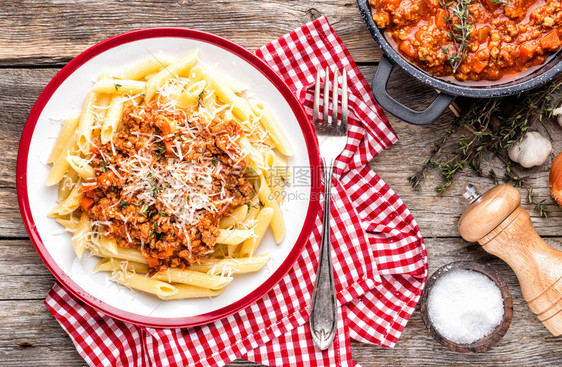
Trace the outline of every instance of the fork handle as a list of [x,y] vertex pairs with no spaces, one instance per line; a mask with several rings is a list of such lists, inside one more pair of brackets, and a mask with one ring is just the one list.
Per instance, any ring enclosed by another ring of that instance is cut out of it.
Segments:
[[328,162],[323,157],[324,171],[324,181],[325,185],[324,200],[323,227],[319,261],[314,290],[312,297],[310,317],[310,326],[314,343],[322,350],[327,349],[331,344],[337,332],[337,302],[331,256],[330,227],[330,211],[331,185],[334,161]]

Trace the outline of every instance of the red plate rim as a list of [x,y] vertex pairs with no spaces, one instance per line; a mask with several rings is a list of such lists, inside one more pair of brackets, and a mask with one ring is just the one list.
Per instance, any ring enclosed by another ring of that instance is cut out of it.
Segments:
[[[202,31],[184,28],[159,27],[132,31],[117,35],[90,47],[68,63],[48,84],[38,98],[31,111],[22,133],[18,153],[16,175],[17,194],[22,218],[33,245],[43,262],[59,282],[69,291],[83,302],[108,315],[120,320],[148,327],[168,328],[191,327],[209,323],[231,315],[250,305],[263,296],[279,282],[295,263],[303,249],[314,226],[315,218],[320,207],[319,202],[320,187],[316,183],[320,182],[320,162],[318,144],[315,133],[303,107],[280,76],[267,64],[255,55],[238,44],[219,36]],[[173,37],[197,40],[220,47],[243,59],[263,74],[277,89],[284,97],[299,122],[305,141],[311,166],[311,195],[303,227],[291,251],[277,270],[263,283],[251,293],[235,302],[217,310],[200,315],[176,318],[165,318],[140,315],[113,307],[88,293],[75,282],[58,266],[45,247],[38,232],[31,212],[27,189],[27,169],[29,150],[32,136],[40,114],[54,93],[65,80],[82,65],[94,57],[117,46],[139,40],[160,37]]]

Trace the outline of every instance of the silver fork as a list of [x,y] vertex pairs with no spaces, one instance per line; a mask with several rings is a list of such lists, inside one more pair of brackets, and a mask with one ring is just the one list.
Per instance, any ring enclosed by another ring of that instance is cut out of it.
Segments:
[[331,344],[336,334],[337,328],[337,304],[331,255],[330,230],[330,210],[331,184],[333,173],[333,165],[335,160],[341,153],[346,145],[347,137],[348,114],[347,97],[347,77],[345,69],[343,69],[341,91],[341,120],[338,120],[338,70],[334,71],[332,94],[332,120],[329,122],[329,68],[325,69],[323,112],[323,117],[320,123],[319,118],[320,84],[321,69],[317,71],[313,115],[313,121],[318,137],[320,152],[324,168],[324,181],[325,185],[324,200],[323,227],[319,261],[315,285],[312,298],[310,317],[310,326],[314,342],[322,350],[327,349]]

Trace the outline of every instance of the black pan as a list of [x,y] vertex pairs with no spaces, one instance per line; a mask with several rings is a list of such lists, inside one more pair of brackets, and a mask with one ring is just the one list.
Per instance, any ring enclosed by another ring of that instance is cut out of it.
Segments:
[[[372,18],[369,0],[357,0],[361,14],[372,36],[384,52],[374,77],[372,87],[374,97],[382,108],[399,118],[411,124],[422,125],[434,122],[457,96],[476,98],[490,98],[514,95],[542,85],[546,83],[562,72],[562,51],[559,50],[556,54],[552,56],[541,66],[529,73],[522,73],[521,77],[506,81],[474,83],[470,84],[446,80],[432,76],[400,55],[387,40]],[[386,90],[386,86],[391,73],[396,64],[415,78],[441,92],[429,107],[423,111],[415,111],[403,105],[391,97]]]

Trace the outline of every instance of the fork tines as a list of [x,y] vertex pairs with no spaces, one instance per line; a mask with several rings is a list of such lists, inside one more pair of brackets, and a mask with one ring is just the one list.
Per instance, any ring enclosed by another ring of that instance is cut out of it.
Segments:
[[323,115],[321,123],[319,120],[320,85],[322,70],[318,69],[316,77],[313,113],[313,123],[316,125],[321,125],[325,124],[330,125],[334,123],[338,125],[344,124],[347,125],[348,107],[347,74],[345,69],[343,68],[341,88],[341,114],[342,118],[338,121],[338,70],[334,69],[334,74],[332,82],[332,120],[329,119],[329,97],[330,71],[327,67],[325,70],[323,97]]

